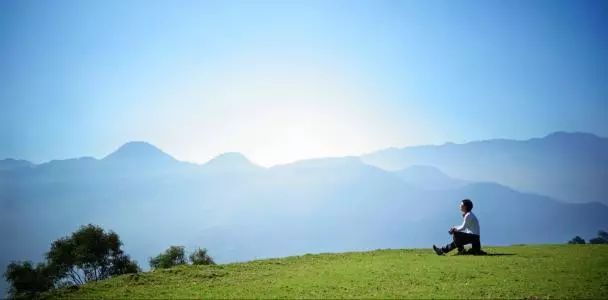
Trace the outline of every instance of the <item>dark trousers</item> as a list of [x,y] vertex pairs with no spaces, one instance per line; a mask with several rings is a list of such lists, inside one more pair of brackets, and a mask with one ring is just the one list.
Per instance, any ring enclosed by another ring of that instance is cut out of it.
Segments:
[[451,235],[453,236],[453,241],[442,248],[442,252],[446,253],[458,247],[458,251],[461,252],[464,250],[464,245],[472,244],[472,249],[473,253],[478,253],[481,249],[480,240],[480,236],[475,234],[471,234],[462,232],[455,232]]

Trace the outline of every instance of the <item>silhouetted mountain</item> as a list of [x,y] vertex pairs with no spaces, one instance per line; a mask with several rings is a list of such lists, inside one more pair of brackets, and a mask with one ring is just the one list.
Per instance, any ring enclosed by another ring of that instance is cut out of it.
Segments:
[[232,173],[239,172],[253,172],[262,170],[263,168],[254,164],[242,154],[237,152],[228,152],[217,156],[203,165],[202,168],[204,171],[211,172]]
[[398,171],[394,172],[397,176],[407,183],[426,189],[437,190],[459,188],[471,182],[453,178],[447,175],[440,170],[432,166],[414,165]]
[[139,141],[135,141],[126,143],[114,152],[103,158],[103,161],[108,162],[130,163],[151,164],[164,164],[177,161],[176,160],[156,147],[148,143]]
[[30,168],[36,165],[30,162],[25,160],[23,160],[9,159],[11,158],[7,159],[0,160],[0,171],[7,170],[12,170],[20,168]]
[[[311,252],[359,250],[393,247],[427,247],[433,243],[443,243],[450,239],[446,229],[462,221],[457,205],[462,198],[471,198],[481,223],[482,242],[494,244],[533,243],[562,243],[577,235],[594,236],[598,229],[608,229],[608,206],[597,203],[573,204],[560,202],[545,196],[523,193],[499,184],[487,183],[467,183],[450,177],[433,167],[417,166],[395,172],[387,171],[365,163],[359,157],[342,157],[305,160],[266,169],[256,166],[239,153],[223,154],[203,165],[190,164],[175,160],[155,147],[145,143],[129,143],[102,160],[87,158],[54,161],[29,168],[20,168],[0,171],[0,251],[0,270],[11,260],[40,260],[52,241],[73,231],[81,224],[95,223],[119,233],[127,252],[144,266],[148,258],[175,244],[206,247],[218,262],[300,254]],[[493,161],[483,157],[493,152],[483,148],[477,153],[486,164]],[[508,141],[487,142],[489,147],[504,148],[501,144],[520,143]],[[468,158],[470,150],[466,149],[452,159]],[[435,151],[444,155],[438,148],[431,147],[421,152]],[[450,145],[456,149],[447,153],[452,154],[461,149],[460,145]],[[552,149],[543,138],[541,144]]]
[[608,139],[585,133],[574,133],[556,132],[545,137],[521,141],[500,139],[457,144],[450,143],[438,146],[424,146],[408,147],[400,149],[394,148],[384,150],[361,156],[364,162],[389,170],[397,170],[414,165],[428,165],[436,167],[458,178],[474,181],[492,181],[507,185],[523,191],[547,195],[560,200],[571,202],[587,202],[596,201],[608,204]]

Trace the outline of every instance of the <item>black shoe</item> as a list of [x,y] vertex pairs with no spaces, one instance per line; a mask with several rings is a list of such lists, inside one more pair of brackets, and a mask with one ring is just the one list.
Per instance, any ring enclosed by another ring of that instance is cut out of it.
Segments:
[[442,255],[444,254],[442,250],[434,245],[433,244],[433,249],[437,255]]

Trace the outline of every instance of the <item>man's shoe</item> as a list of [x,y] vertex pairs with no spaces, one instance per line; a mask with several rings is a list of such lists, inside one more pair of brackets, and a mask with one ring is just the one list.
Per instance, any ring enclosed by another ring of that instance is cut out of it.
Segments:
[[444,254],[442,250],[434,245],[433,244],[433,249],[437,255],[442,255]]

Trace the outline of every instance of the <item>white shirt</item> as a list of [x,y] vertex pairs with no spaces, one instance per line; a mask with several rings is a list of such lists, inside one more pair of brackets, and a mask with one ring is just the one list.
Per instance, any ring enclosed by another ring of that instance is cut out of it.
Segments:
[[464,218],[463,223],[459,226],[455,227],[455,230],[458,231],[466,233],[480,235],[480,229],[478,220],[475,215],[471,212],[467,212],[464,216]]

